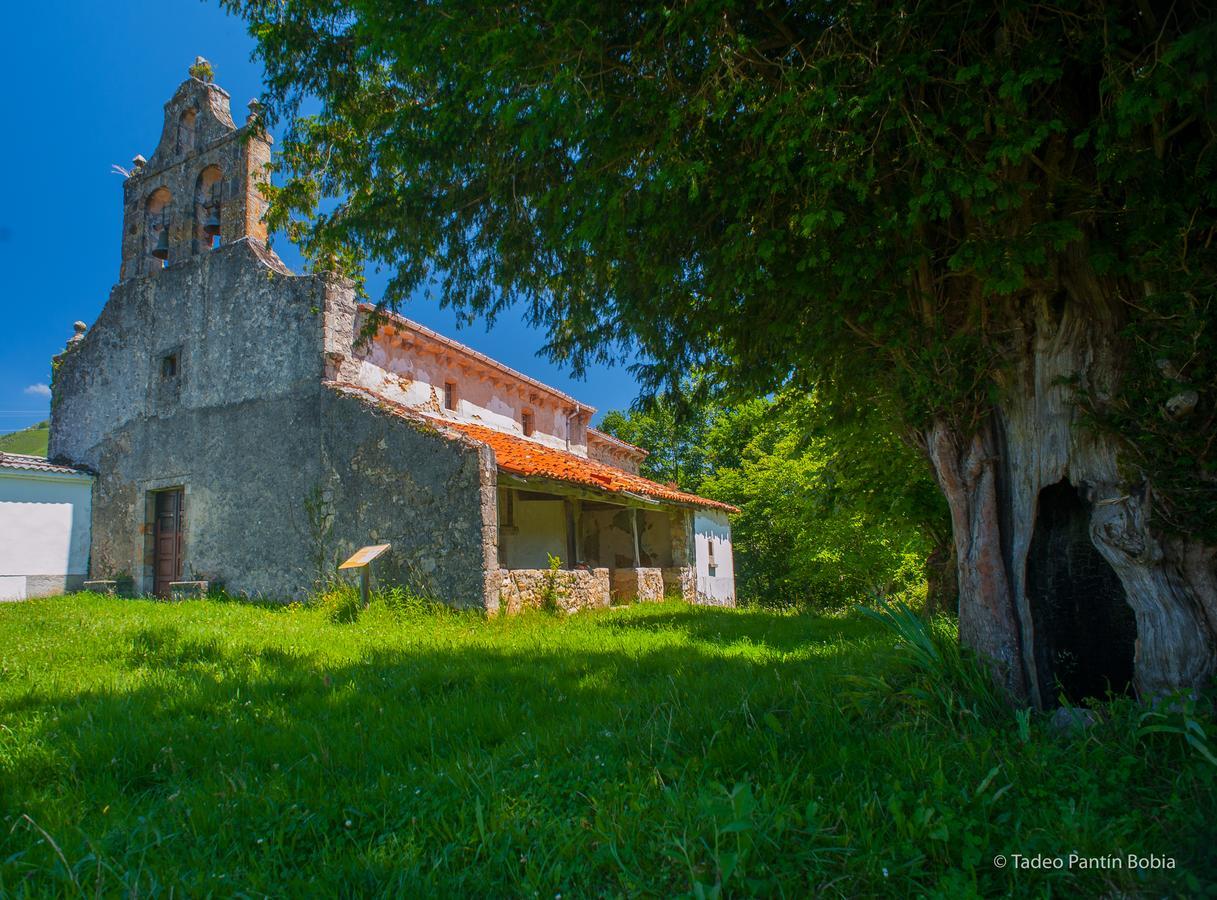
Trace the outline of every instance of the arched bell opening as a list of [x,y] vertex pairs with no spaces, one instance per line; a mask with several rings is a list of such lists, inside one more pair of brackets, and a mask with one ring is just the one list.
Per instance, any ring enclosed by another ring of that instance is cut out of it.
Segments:
[[170,251],[170,236],[172,196],[166,187],[159,187],[150,194],[145,205],[144,238],[146,256],[151,258],[150,270],[154,271],[169,265]]
[[223,177],[219,166],[211,165],[201,171],[196,182],[194,217],[194,249],[196,253],[216,248],[222,243],[222,221],[223,203],[222,191]]
[[1110,694],[1129,694],[1132,690],[1137,625],[1118,574],[1096,549],[1090,535],[1091,506],[1067,479],[1040,490],[1035,524],[1026,562],[1027,589],[1034,629],[1034,656],[1043,704],[1054,708],[1062,697],[1073,705],[1087,698],[1104,698]]

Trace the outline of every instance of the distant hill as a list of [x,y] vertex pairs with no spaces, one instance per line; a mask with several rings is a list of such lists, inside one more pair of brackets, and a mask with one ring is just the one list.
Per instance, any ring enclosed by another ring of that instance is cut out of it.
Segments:
[[48,450],[49,432],[49,421],[43,421],[22,430],[0,436],[0,451],[41,456],[46,456]]

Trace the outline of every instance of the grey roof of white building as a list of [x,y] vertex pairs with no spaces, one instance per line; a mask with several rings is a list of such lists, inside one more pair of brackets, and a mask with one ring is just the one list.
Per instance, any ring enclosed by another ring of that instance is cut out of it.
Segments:
[[0,469],[15,470],[20,470],[43,473],[82,475],[90,475],[87,471],[69,466],[54,464],[44,457],[0,451]]

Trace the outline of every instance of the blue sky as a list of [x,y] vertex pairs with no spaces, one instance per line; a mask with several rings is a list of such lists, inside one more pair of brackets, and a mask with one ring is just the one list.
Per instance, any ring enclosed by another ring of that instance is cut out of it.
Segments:
[[[5,124],[0,160],[6,179],[0,213],[0,434],[24,427],[48,416],[50,360],[71,334],[73,321],[94,322],[118,276],[122,177],[111,172],[112,163],[128,167],[137,152],[149,157],[161,133],[162,109],[197,54],[213,62],[217,82],[232,94],[234,118],[243,121],[247,101],[261,92],[261,67],[250,59],[252,43],[240,21],[225,14],[216,3],[193,0],[89,2],[72,0],[54,4],[10,4],[0,42],[0,116]],[[624,366],[592,369],[583,382],[536,355],[545,338],[509,312],[487,333],[484,323],[458,330],[453,316],[420,296],[401,312],[605,411],[629,405],[637,386]],[[275,249],[297,271],[299,256],[280,238]],[[383,281],[370,276],[368,292],[375,298]]]

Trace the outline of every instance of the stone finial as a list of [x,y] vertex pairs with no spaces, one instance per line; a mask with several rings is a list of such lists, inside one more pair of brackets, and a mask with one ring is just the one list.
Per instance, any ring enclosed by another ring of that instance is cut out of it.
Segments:
[[264,106],[256,97],[248,101],[249,113],[247,119],[247,125],[261,120],[263,112]]
[[147,161],[142,154],[137,154],[132,161],[133,171],[137,171],[145,166]]
[[73,326],[75,334],[67,341],[67,348],[70,349],[84,339],[87,329],[87,325],[82,321],[76,321]]

